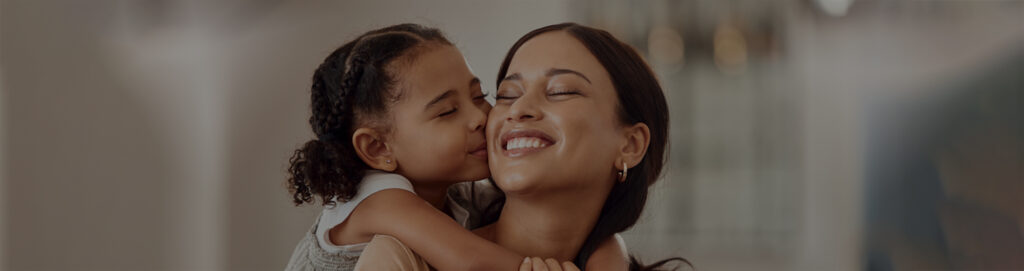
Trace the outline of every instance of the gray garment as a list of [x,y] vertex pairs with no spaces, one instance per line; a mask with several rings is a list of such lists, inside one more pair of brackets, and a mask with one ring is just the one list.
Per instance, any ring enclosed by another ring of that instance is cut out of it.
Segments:
[[[473,229],[493,223],[497,218],[504,202],[504,195],[488,179],[479,181],[459,183],[451,186],[447,192],[448,196],[448,205],[452,216],[459,224],[468,229]],[[331,270],[350,271],[354,268],[363,250],[351,250],[334,253],[326,251],[320,246],[315,236],[316,231],[319,221],[319,216],[309,231],[307,231],[296,247],[285,269],[287,271],[312,271]]]
[[336,253],[329,252],[322,249],[316,239],[315,234],[319,221],[319,216],[311,228],[301,240],[295,249],[288,264],[285,269],[287,271],[303,271],[326,270],[353,270],[358,259],[363,251],[344,251]]

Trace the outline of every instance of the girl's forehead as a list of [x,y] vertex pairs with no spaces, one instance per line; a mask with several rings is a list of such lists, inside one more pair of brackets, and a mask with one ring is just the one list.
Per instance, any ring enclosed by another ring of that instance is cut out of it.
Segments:
[[447,91],[465,89],[469,88],[476,77],[469,69],[461,53],[453,46],[437,46],[418,53],[416,59],[399,68],[396,85],[400,93],[401,100],[414,100],[431,99]]

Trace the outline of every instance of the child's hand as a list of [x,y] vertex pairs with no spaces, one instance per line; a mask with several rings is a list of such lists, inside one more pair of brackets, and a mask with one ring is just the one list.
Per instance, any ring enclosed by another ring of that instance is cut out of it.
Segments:
[[558,261],[554,259],[550,258],[546,259],[542,259],[538,257],[526,257],[520,266],[519,271],[580,271],[573,263],[567,261],[559,265]]

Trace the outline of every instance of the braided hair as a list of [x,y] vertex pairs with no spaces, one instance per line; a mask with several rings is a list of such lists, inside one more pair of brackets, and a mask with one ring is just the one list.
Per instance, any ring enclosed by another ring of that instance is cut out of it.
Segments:
[[314,72],[311,90],[311,115],[309,122],[317,138],[308,141],[291,156],[289,169],[288,190],[292,195],[294,204],[312,203],[318,197],[323,205],[333,204],[333,199],[346,201],[351,199],[369,166],[359,158],[351,141],[354,131],[361,126],[380,122],[389,111],[389,105],[400,97],[395,89],[396,81],[393,62],[398,59],[412,60],[420,50],[430,44],[452,45],[439,30],[415,24],[399,24],[367,32],[332,52]]

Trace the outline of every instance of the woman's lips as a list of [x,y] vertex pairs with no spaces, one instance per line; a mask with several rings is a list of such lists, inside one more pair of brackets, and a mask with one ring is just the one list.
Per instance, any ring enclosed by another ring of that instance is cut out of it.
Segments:
[[502,153],[509,157],[517,157],[543,150],[544,149],[556,143],[550,136],[542,132],[535,130],[514,130],[504,134],[501,138],[501,145]]

